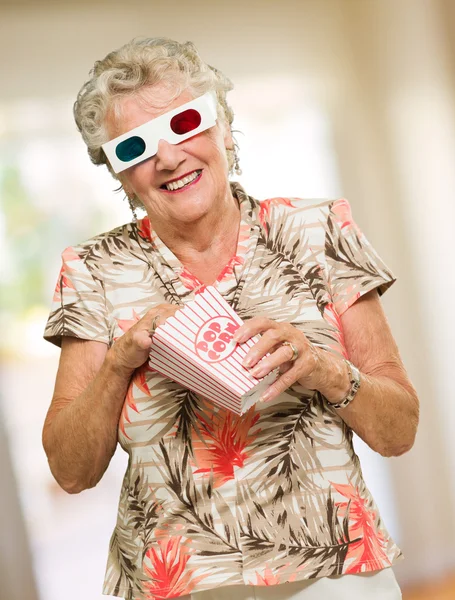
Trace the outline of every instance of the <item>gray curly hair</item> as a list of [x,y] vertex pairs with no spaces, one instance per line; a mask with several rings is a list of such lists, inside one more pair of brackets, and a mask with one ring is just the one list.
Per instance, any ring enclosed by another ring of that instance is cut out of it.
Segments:
[[[96,62],[90,73],[91,77],[83,86],[79,92],[74,107],[74,118],[85,143],[92,162],[97,165],[106,164],[114,178],[119,179],[111,168],[101,147],[109,139],[105,123],[108,114],[113,110],[116,117],[119,113],[119,99],[137,92],[143,88],[167,81],[176,92],[175,98],[185,89],[189,89],[195,98],[209,91],[215,91],[218,99],[218,115],[231,129],[234,115],[232,108],[227,104],[226,95],[233,87],[232,82],[222,73],[202,60],[193,42],[180,43],[167,38],[136,38],[117,50],[110,53],[102,60]],[[230,172],[234,165],[234,150],[226,150]]]

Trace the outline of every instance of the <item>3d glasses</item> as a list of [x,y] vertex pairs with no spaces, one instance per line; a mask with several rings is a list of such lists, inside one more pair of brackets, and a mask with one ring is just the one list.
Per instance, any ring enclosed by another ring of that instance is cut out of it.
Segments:
[[128,168],[155,155],[158,149],[158,143],[162,139],[172,144],[177,144],[215,125],[217,118],[217,102],[215,92],[211,91],[160,116],[147,122],[116,138],[102,145],[103,150],[115,173],[119,173]]

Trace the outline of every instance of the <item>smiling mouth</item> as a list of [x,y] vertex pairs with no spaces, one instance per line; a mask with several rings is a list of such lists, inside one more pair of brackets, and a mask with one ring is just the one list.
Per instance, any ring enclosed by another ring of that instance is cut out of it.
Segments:
[[196,170],[178,180],[174,180],[161,186],[159,188],[168,192],[176,192],[185,189],[193,184],[200,179],[203,170]]

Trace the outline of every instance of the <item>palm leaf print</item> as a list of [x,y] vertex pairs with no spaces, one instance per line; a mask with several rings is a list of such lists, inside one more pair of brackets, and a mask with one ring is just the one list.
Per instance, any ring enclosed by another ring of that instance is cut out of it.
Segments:
[[187,447],[191,454],[193,454],[193,442],[192,438],[195,432],[201,438],[200,423],[201,415],[204,412],[200,409],[205,406],[205,402],[193,392],[184,388],[182,388],[175,393],[174,400],[176,402],[177,408],[175,417],[176,437]]
[[[119,424],[119,439],[124,449],[135,448],[139,442],[141,446],[155,444],[165,436],[171,433],[188,444],[191,451],[191,430],[198,430],[199,411],[204,409],[206,402],[187,389],[163,376],[145,365],[135,372],[129,387]],[[141,437],[136,436],[138,428],[141,432]]]
[[[327,201],[318,205],[300,206],[298,210],[290,212],[282,207],[274,208],[270,224],[270,232],[266,239],[266,246],[271,251],[283,255],[296,267],[307,269],[318,263],[321,255],[321,246],[324,242],[324,231],[317,222],[325,218]],[[305,214],[311,215],[311,221],[305,224]]]
[[261,201],[259,213],[258,218],[264,231],[267,237],[269,231],[270,223],[273,222],[272,211],[273,207],[277,207],[281,205],[292,208],[295,208],[290,199],[281,197],[277,197]]
[[320,264],[315,264],[305,270],[305,279],[311,292],[313,297],[315,300],[320,313],[323,314],[325,307],[329,301],[329,295],[327,291],[327,279],[323,269]]
[[89,243],[79,245],[78,248],[81,259],[86,263],[96,262],[99,257],[104,254],[113,259],[113,264],[123,264],[121,259],[125,258],[129,263],[131,260],[131,245],[128,224],[114,229],[104,234],[94,237]]
[[258,491],[265,488],[273,490],[275,498],[281,497],[283,494],[302,490],[315,491],[314,472],[323,472],[323,467],[318,458],[316,448],[336,448],[329,435],[332,417],[324,413],[324,399],[320,394],[309,391],[305,393],[299,385],[286,391],[287,401],[283,398],[261,411],[261,419],[258,423],[259,430],[255,445],[257,449],[252,455],[251,461],[253,465],[247,473],[257,482]]
[[154,536],[154,530],[159,520],[162,507],[161,502],[155,499],[147,480],[144,475],[144,470],[141,468],[137,468],[131,472],[131,483],[129,487],[126,501],[129,506],[129,511],[131,515],[131,523],[135,532],[142,538],[142,556],[143,558],[150,547]]
[[339,303],[343,302],[341,308],[346,308],[353,302],[349,299],[358,297],[362,291],[369,291],[377,286],[379,293],[383,293],[395,280],[392,274],[380,258],[374,249],[353,221],[349,205],[345,200],[341,199],[332,203],[326,229],[325,253],[328,267],[330,288],[333,298],[340,298]]
[[116,527],[110,541],[110,549],[105,581],[105,585],[113,594],[132,598],[141,593],[141,582],[142,576],[141,571],[141,553],[142,545],[137,531],[136,518],[134,512],[130,512],[128,498],[130,494],[130,487],[126,476],[122,488]]
[[152,600],[160,600],[189,594],[198,583],[208,575],[204,574],[194,577],[194,569],[188,569],[187,564],[191,556],[191,550],[187,545],[188,540],[182,540],[181,535],[163,540],[158,540],[157,547],[148,549],[144,562],[144,571],[148,578],[144,586],[148,598]]
[[357,538],[356,543],[350,546],[347,558],[349,561],[349,566],[345,573],[358,573],[362,572],[362,566],[366,563],[373,565],[375,569],[380,569],[391,564],[385,552],[386,544],[383,534],[376,529],[376,513],[368,505],[368,501],[363,498],[360,491],[352,485],[344,485],[332,483],[332,485],[336,491],[348,500],[345,502],[338,502],[336,503],[341,513],[345,515],[345,519],[349,519],[349,530],[352,536]]
[[137,576],[140,572],[130,558],[133,551],[133,544],[129,543],[128,532],[123,528],[117,528],[114,532],[112,536],[109,548],[109,559],[106,572],[105,585],[110,589],[112,594],[117,596],[121,594],[126,598],[132,598],[134,594],[140,593],[138,586]]
[[[148,269],[148,264],[144,257],[140,247],[132,243],[131,234],[131,225],[127,224],[111,231],[106,234],[95,237],[88,243],[79,245],[77,248],[79,254],[94,278],[100,282],[101,286],[104,286],[104,282],[117,272],[119,267],[128,270],[129,285],[134,281],[140,282],[143,277],[144,269]],[[123,287],[121,281],[119,281],[120,289]]]
[[[351,279],[367,273],[371,278],[380,276],[377,268],[374,263],[374,257],[365,257],[363,252],[368,249],[363,248],[362,240],[356,232],[352,233],[350,237],[345,237],[341,232],[339,225],[333,221],[329,221],[325,250],[327,257],[341,266],[345,267],[345,275]],[[362,253],[361,255],[358,248],[362,248]]]
[[99,339],[105,335],[103,324],[105,320],[105,315],[103,311],[98,309],[98,295],[94,291],[93,295],[87,294],[87,300],[93,298],[93,307],[90,315],[87,315],[87,310],[85,306],[80,306],[78,301],[68,303],[64,305],[64,311],[60,306],[51,312],[49,318],[49,327],[52,327],[62,335],[68,335],[82,338],[83,339]]
[[248,446],[254,442],[256,435],[250,431],[259,418],[259,414],[252,409],[242,416],[234,415],[230,410],[220,410],[207,415],[200,415],[202,436],[193,441],[193,456],[195,465],[197,469],[193,471],[194,475],[202,474],[207,475],[213,473],[214,486],[217,488],[223,485],[226,481],[234,479],[236,468],[241,469],[248,458]]
[[[258,497],[247,485],[243,485],[239,492],[238,503],[241,508],[240,526],[242,547],[246,549],[245,569],[251,570],[262,566],[264,558],[273,554],[275,563],[282,570],[297,573],[304,568],[309,577],[324,576],[341,573],[345,558],[349,547],[352,543],[349,537],[348,521],[346,517],[340,522],[335,504],[329,492],[324,504],[322,500],[316,500],[319,516],[316,520],[307,507],[314,505],[313,494],[305,496],[311,499],[310,504],[297,504],[297,498],[274,501],[267,491],[264,497]],[[279,527],[270,520],[269,511],[265,511],[263,507],[269,507],[271,502]]]
[[309,577],[337,575],[342,573],[345,559],[350,545],[354,544],[356,540],[351,541],[349,535],[348,520],[345,516],[341,522],[338,514],[338,510],[329,491],[324,501],[320,495],[312,494],[302,494],[303,503],[300,507],[304,515],[299,528],[291,528],[289,537],[290,543],[281,548],[291,559],[292,569],[298,570],[304,568]]
[[[170,439],[167,444],[160,442],[160,449],[164,464],[163,476],[167,487],[173,494],[175,499],[170,506],[170,510],[178,525],[178,529],[182,535],[186,535],[191,538],[193,547],[198,547],[200,556],[218,556],[238,554],[240,552],[237,539],[237,533],[231,525],[235,520],[228,506],[220,494],[215,492],[212,478],[208,477],[201,485],[197,486],[194,481],[189,459],[189,450],[176,440]],[[215,521],[224,523],[222,529],[215,527]]]

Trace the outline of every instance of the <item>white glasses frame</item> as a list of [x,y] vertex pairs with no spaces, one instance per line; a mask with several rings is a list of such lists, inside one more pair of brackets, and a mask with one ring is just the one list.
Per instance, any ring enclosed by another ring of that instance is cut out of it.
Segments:
[[[158,143],[162,139],[172,144],[177,144],[214,126],[217,120],[217,101],[215,92],[211,91],[155,118],[103,144],[102,148],[114,172],[118,173],[155,155],[158,149]],[[186,133],[180,135],[175,133],[170,126],[171,118],[189,109],[195,109],[201,115],[201,122],[198,127]],[[117,155],[116,150],[120,143],[133,137],[139,137],[145,144],[145,150],[139,156],[128,161],[123,161]]]

